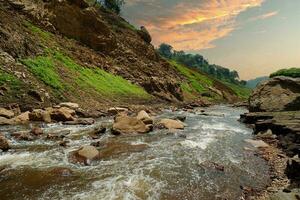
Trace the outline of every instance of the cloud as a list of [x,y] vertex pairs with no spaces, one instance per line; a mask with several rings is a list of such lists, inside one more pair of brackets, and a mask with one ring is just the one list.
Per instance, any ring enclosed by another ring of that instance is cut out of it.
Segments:
[[272,12],[266,13],[262,15],[251,18],[250,17],[250,21],[253,21],[266,19],[277,15],[278,13],[278,11],[274,11]]
[[171,44],[175,49],[192,50],[199,50],[214,47],[212,43],[215,40],[229,35],[232,31],[236,29],[236,17],[242,12],[250,8],[260,6],[265,0],[187,0],[183,1],[179,0],[127,0],[125,5],[124,16],[131,22],[137,25],[143,25],[147,27],[153,38],[155,45],[165,42]]

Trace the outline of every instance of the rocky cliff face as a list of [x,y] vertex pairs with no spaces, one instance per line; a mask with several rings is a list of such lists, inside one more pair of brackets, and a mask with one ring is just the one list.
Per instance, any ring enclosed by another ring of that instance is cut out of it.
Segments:
[[280,77],[276,77],[269,80],[259,85],[254,91],[251,96],[249,100],[250,107],[250,111],[256,112],[265,111],[273,112],[278,111],[291,111],[300,110],[300,78]]
[[[300,154],[300,78],[276,77],[259,85],[253,92],[249,100],[250,108],[251,112],[241,116],[241,120],[246,123],[254,125],[254,133],[259,137],[271,143],[276,144],[285,151],[285,153],[291,158],[287,164],[286,173],[289,179],[291,179],[292,186],[299,187],[300,178],[299,174],[300,166],[300,162],[299,158]],[[266,135],[267,132],[271,133],[270,135]]]

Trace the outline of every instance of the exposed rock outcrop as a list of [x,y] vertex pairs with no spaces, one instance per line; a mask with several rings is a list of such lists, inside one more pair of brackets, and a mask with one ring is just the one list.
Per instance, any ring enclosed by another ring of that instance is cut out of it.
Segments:
[[272,112],[279,111],[291,111],[300,110],[300,78],[280,77],[276,77],[269,80],[259,85],[254,91],[251,96],[249,100],[249,110],[252,112],[261,112],[268,111]]
[[241,115],[241,120],[242,122],[254,125],[254,132],[257,136],[265,141],[278,144],[290,158],[290,160],[287,164],[286,173],[291,180],[292,185],[293,183],[299,184],[300,180],[297,174],[299,171],[300,139],[300,78],[280,77],[276,77],[259,85],[253,92],[249,100],[249,105],[250,113],[248,113]]

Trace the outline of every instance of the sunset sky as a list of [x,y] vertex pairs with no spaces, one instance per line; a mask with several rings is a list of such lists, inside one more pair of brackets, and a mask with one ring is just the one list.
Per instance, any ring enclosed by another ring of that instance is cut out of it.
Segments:
[[127,0],[122,15],[132,23],[138,26],[145,25],[153,37],[153,44],[156,46],[163,42],[170,44],[177,50],[182,50],[192,53],[199,53],[208,59],[210,63],[216,64],[233,69],[238,71],[242,79],[249,79],[269,74],[281,68],[294,67],[300,67],[300,0],[183,0]]

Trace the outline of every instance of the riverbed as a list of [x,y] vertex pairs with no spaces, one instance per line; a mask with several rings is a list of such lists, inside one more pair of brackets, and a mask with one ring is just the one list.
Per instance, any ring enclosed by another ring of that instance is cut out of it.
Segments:
[[[135,200],[189,200],[240,199],[243,195],[243,188],[252,188],[256,190],[262,190],[270,183],[269,168],[266,162],[256,155],[254,147],[243,140],[252,138],[252,130],[238,121],[240,114],[245,113],[245,109],[222,105],[208,108],[204,111],[209,115],[202,115],[201,111],[190,112],[165,110],[158,118],[181,116],[186,116],[186,128],[181,131],[156,130],[148,134],[128,137],[111,135],[109,131],[98,140],[100,152],[105,151],[103,158],[86,166],[70,163],[68,157],[69,153],[95,141],[84,133],[93,126],[68,126],[60,124],[42,124],[45,134],[57,131],[68,132],[69,142],[67,147],[62,147],[55,141],[43,139],[39,139],[32,141],[21,141],[15,140],[10,136],[12,132],[29,129],[29,126],[1,126],[0,131],[11,141],[12,151],[0,153],[0,199],[72,199]],[[96,125],[100,123],[108,126],[113,122],[110,117],[97,120]],[[57,173],[62,169],[69,169],[70,172]],[[114,147],[109,150],[105,148]]]

